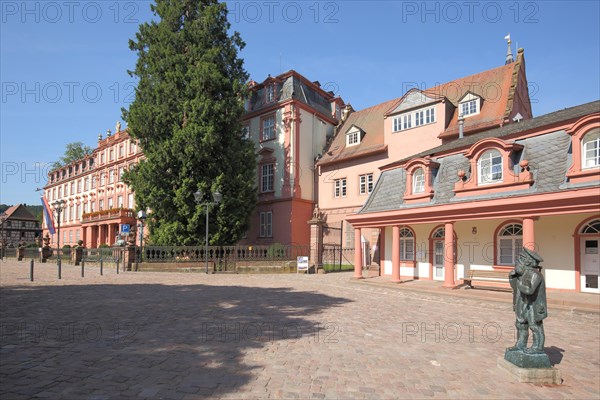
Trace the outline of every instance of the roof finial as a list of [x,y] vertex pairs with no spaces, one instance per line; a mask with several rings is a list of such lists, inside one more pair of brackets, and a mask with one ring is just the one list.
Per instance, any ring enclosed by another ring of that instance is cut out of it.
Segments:
[[515,62],[514,61],[513,55],[511,49],[511,42],[510,33],[503,39],[507,40],[508,48],[506,58],[505,65],[508,64]]

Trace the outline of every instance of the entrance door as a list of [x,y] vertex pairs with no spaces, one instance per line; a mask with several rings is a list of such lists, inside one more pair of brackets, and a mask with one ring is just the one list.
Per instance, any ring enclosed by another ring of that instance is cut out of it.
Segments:
[[434,280],[444,280],[444,247],[445,245],[443,240],[437,240],[433,242],[434,251],[433,258],[433,276]]
[[599,285],[600,267],[600,256],[599,252],[600,248],[600,239],[592,238],[582,238],[581,275],[581,292],[600,293]]

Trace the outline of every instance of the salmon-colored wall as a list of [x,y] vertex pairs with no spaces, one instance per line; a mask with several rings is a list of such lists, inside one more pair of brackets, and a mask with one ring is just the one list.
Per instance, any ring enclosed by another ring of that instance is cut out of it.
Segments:
[[437,122],[397,132],[393,132],[393,117],[410,111],[404,111],[394,115],[389,116],[383,120],[384,128],[384,138],[385,142],[388,146],[389,162],[393,162],[408,157],[425,150],[441,145],[442,141],[437,137],[445,130],[446,112],[445,103],[441,102],[435,104],[436,121]]

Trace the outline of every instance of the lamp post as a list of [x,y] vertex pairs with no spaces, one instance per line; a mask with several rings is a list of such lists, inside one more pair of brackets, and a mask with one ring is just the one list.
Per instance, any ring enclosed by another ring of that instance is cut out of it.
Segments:
[[208,256],[209,234],[209,206],[213,204],[219,204],[222,199],[222,195],[220,192],[216,191],[212,193],[214,201],[206,201],[202,204],[203,193],[199,189],[194,195],[195,202],[199,205],[203,204],[206,208],[206,217],[205,248],[205,271],[208,275]]
[[138,213],[137,217],[140,222],[138,226],[140,230],[140,241],[139,239],[140,246],[139,244],[140,250],[140,256],[138,261],[136,262],[140,262],[142,257],[143,233],[144,235],[144,221],[146,220],[147,216],[145,211],[141,209]]
[[56,213],[58,222],[57,229],[57,237],[58,235],[57,244],[57,261],[58,275],[58,279],[61,279],[61,260],[60,237],[61,215],[66,207],[66,200],[58,200],[52,203],[52,204]]

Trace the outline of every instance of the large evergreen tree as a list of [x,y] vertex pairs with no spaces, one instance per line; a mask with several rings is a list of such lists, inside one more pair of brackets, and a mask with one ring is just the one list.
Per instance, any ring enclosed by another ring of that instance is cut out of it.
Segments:
[[218,190],[223,194],[223,202],[210,208],[211,244],[234,244],[247,229],[250,215],[256,203],[256,158],[253,144],[242,136],[240,118],[244,111],[243,104],[248,76],[237,53],[245,46],[238,32],[229,35],[226,5],[215,0],[157,0],[151,8],[158,20],[141,24],[135,40],[130,40],[129,47],[138,54],[137,66],[130,74],[139,78],[135,100],[123,114],[132,136],[138,139],[146,158],[124,177],[134,190],[138,208],[151,210],[148,221],[151,243],[189,245],[203,243],[205,228],[205,208],[195,203],[194,192],[201,190],[208,200],[211,192]]

